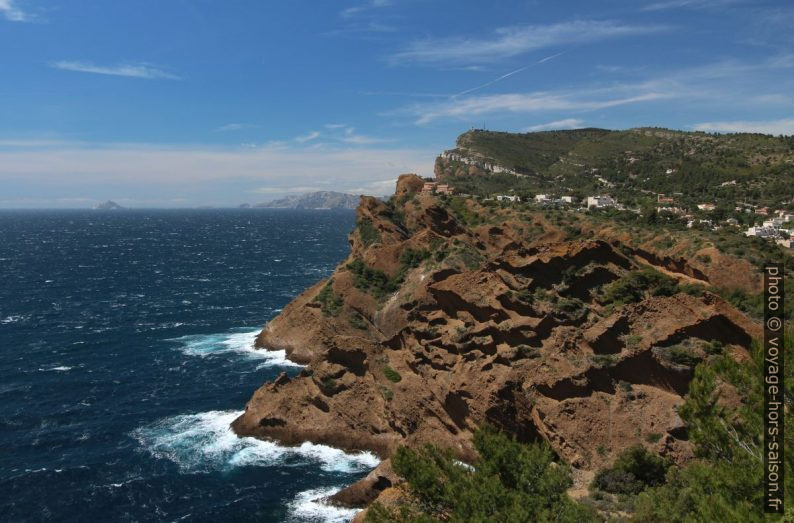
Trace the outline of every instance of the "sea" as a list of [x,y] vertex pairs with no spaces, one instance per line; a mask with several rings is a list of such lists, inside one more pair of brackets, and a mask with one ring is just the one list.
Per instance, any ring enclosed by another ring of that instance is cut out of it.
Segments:
[[255,350],[252,343],[258,330],[304,289],[328,275],[349,252],[347,236],[355,224],[352,211],[230,210],[0,211],[0,521],[191,521],[324,522],[349,521],[356,511],[329,506],[322,498],[359,479],[378,464],[372,453],[353,454],[313,443],[290,448],[271,441],[237,437],[228,427],[257,388],[283,371],[295,375],[302,368],[286,359],[284,353]]

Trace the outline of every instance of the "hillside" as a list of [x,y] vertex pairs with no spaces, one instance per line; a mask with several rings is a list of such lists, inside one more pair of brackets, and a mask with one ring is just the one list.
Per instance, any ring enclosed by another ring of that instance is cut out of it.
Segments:
[[253,207],[260,208],[313,209],[355,209],[359,201],[359,197],[351,194],[331,191],[317,191],[298,195],[294,195],[268,202],[257,204]]
[[705,200],[732,203],[738,201],[759,205],[778,205],[791,202],[794,197],[794,137],[778,137],[756,134],[719,135],[652,128],[640,128],[621,131],[594,129],[538,132],[522,134],[474,130],[461,134],[455,148],[447,151],[436,160],[435,175],[465,192],[477,194],[512,189],[525,193],[566,192],[583,195],[607,191],[628,203],[654,200],[657,193],[679,194],[685,204]]
[[483,205],[473,200],[441,198],[420,191],[424,181],[413,175],[403,175],[390,201],[364,197],[357,211],[357,227],[350,237],[352,252],[330,278],[305,291],[261,331],[256,344],[264,350],[285,350],[290,359],[308,366],[293,378],[284,374],[257,390],[232,428],[239,434],[298,444],[308,440],[347,449],[376,451],[385,461],[374,473],[336,497],[340,504],[364,504],[396,494],[389,487],[398,482],[389,460],[402,445],[417,449],[428,442],[452,451],[457,458],[473,463],[478,457],[472,438],[477,428],[487,422],[524,443],[547,442],[559,458],[573,467],[574,489],[584,490],[596,472],[610,466],[626,448],[637,445],[680,466],[694,458],[694,449],[677,409],[684,404],[697,364],[720,354],[734,360],[747,359],[752,340],[761,334],[760,326],[714,292],[721,271],[702,271],[687,258],[663,255],[650,246],[639,248],[624,244],[604,226],[585,221],[574,228],[526,209]]

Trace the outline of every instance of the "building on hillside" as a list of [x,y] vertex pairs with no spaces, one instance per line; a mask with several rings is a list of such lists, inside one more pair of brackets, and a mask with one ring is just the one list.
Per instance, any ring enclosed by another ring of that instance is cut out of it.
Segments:
[[750,227],[745,231],[745,235],[749,237],[756,237],[767,238],[776,236],[776,232],[774,229],[766,227],[761,227],[753,226],[755,227]]
[[521,201],[520,197],[515,195],[497,195],[496,197],[497,201],[502,201],[519,202]]
[[763,223],[763,227],[775,229],[779,229],[785,222],[780,218],[771,218],[773,219],[765,220]]
[[755,214],[761,215],[765,216],[769,214],[769,209],[770,208],[766,207],[755,208]]
[[617,204],[615,200],[609,196],[605,195],[589,196],[586,202],[588,208],[600,208],[613,207]]
[[422,189],[421,193],[425,193],[444,194],[449,195],[453,194],[453,189],[447,184],[441,184],[434,182],[425,182]]
[[577,197],[573,196],[562,196],[561,198],[561,202],[569,204],[574,204],[578,202],[578,201]]
[[783,246],[785,248],[790,249],[794,249],[794,240],[790,239],[778,239],[776,240],[776,244]]
[[702,211],[711,211],[715,210],[716,206],[715,204],[711,203],[702,203],[697,205],[697,208]]
[[536,203],[545,203],[550,201],[550,197],[546,194],[537,194],[539,195],[535,195],[534,199]]

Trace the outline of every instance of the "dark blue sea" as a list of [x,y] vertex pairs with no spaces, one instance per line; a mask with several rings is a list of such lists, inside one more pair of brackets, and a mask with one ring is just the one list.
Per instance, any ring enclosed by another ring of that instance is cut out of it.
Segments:
[[256,388],[282,371],[295,374],[301,369],[285,359],[284,354],[252,350],[254,333],[306,287],[327,276],[348,253],[347,235],[354,225],[353,212],[254,210],[111,211],[0,211],[0,521],[348,521],[354,512],[335,509],[316,500],[365,475],[378,462],[372,454],[351,455],[325,446],[307,444],[292,448],[250,438],[238,438],[227,429]]

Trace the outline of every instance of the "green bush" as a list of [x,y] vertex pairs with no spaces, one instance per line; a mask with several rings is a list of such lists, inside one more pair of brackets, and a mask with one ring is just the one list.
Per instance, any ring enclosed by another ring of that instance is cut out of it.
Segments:
[[359,221],[357,225],[360,238],[362,242],[365,246],[369,246],[373,244],[381,241],[381,236],[379,231],[374,226],[371,220],[364,218]]
[[632,272],[609,284],[604,287],[604,303],[626,304],[638,302],[653,296],[671,296],[679,292],[678,286],[674,280],[650,268],[646,268],[641,270]]
[[400,382],[402,378],[400,374],[388,365],[383,368],[383,373],[386,378],[390,381],[395,383]]
[[670,360],[674,363],[691,367],[695,366],[703,360],[695,354],[694,354],[690,348],[679,346],[674,346],[669,349],[668,356]]
[[665,475],[670,464],[659,456],[648,451],[641,445],[636,445],[626,450],[619,455],[612,467],[598,471],[595,476],[592,487],[615,494],[637,494],[649,487],[661,485],[664,481]]
[[353,276],[353,282],[355,287],[376,297],[381,298],[398,290],[398,285],[383,272],[366,266],[362,260],[357,258],[348,264],[347,268]]
[[332,287],[334,281],[330,279],[314,299],[314,301],[320,303],[322,312],[326,316],[337,316],[343,305],[343,299],[335,294]]
[[392,459],[394,471],[406,480],[409,492],[414,501],[399,508],[387,508],[376,503],[367,513],[366,522],[428,522],[432,521],[471,522],[584,522],[597,521],[595,514],[589,509],[571,500],[565,492],[572,484],[569,466],[555,462],[553,453],[546,443],[523,445],[490,427],[485,427],[474,433],[474,444],[480,458],[472,468],[460,464],[451,452],[430,445],[418,450],[400,447]]
[[348,320],[351,326],[358,329],[363,330],[367,330],[368,326],[360,314],[356,313],[351,315]]

